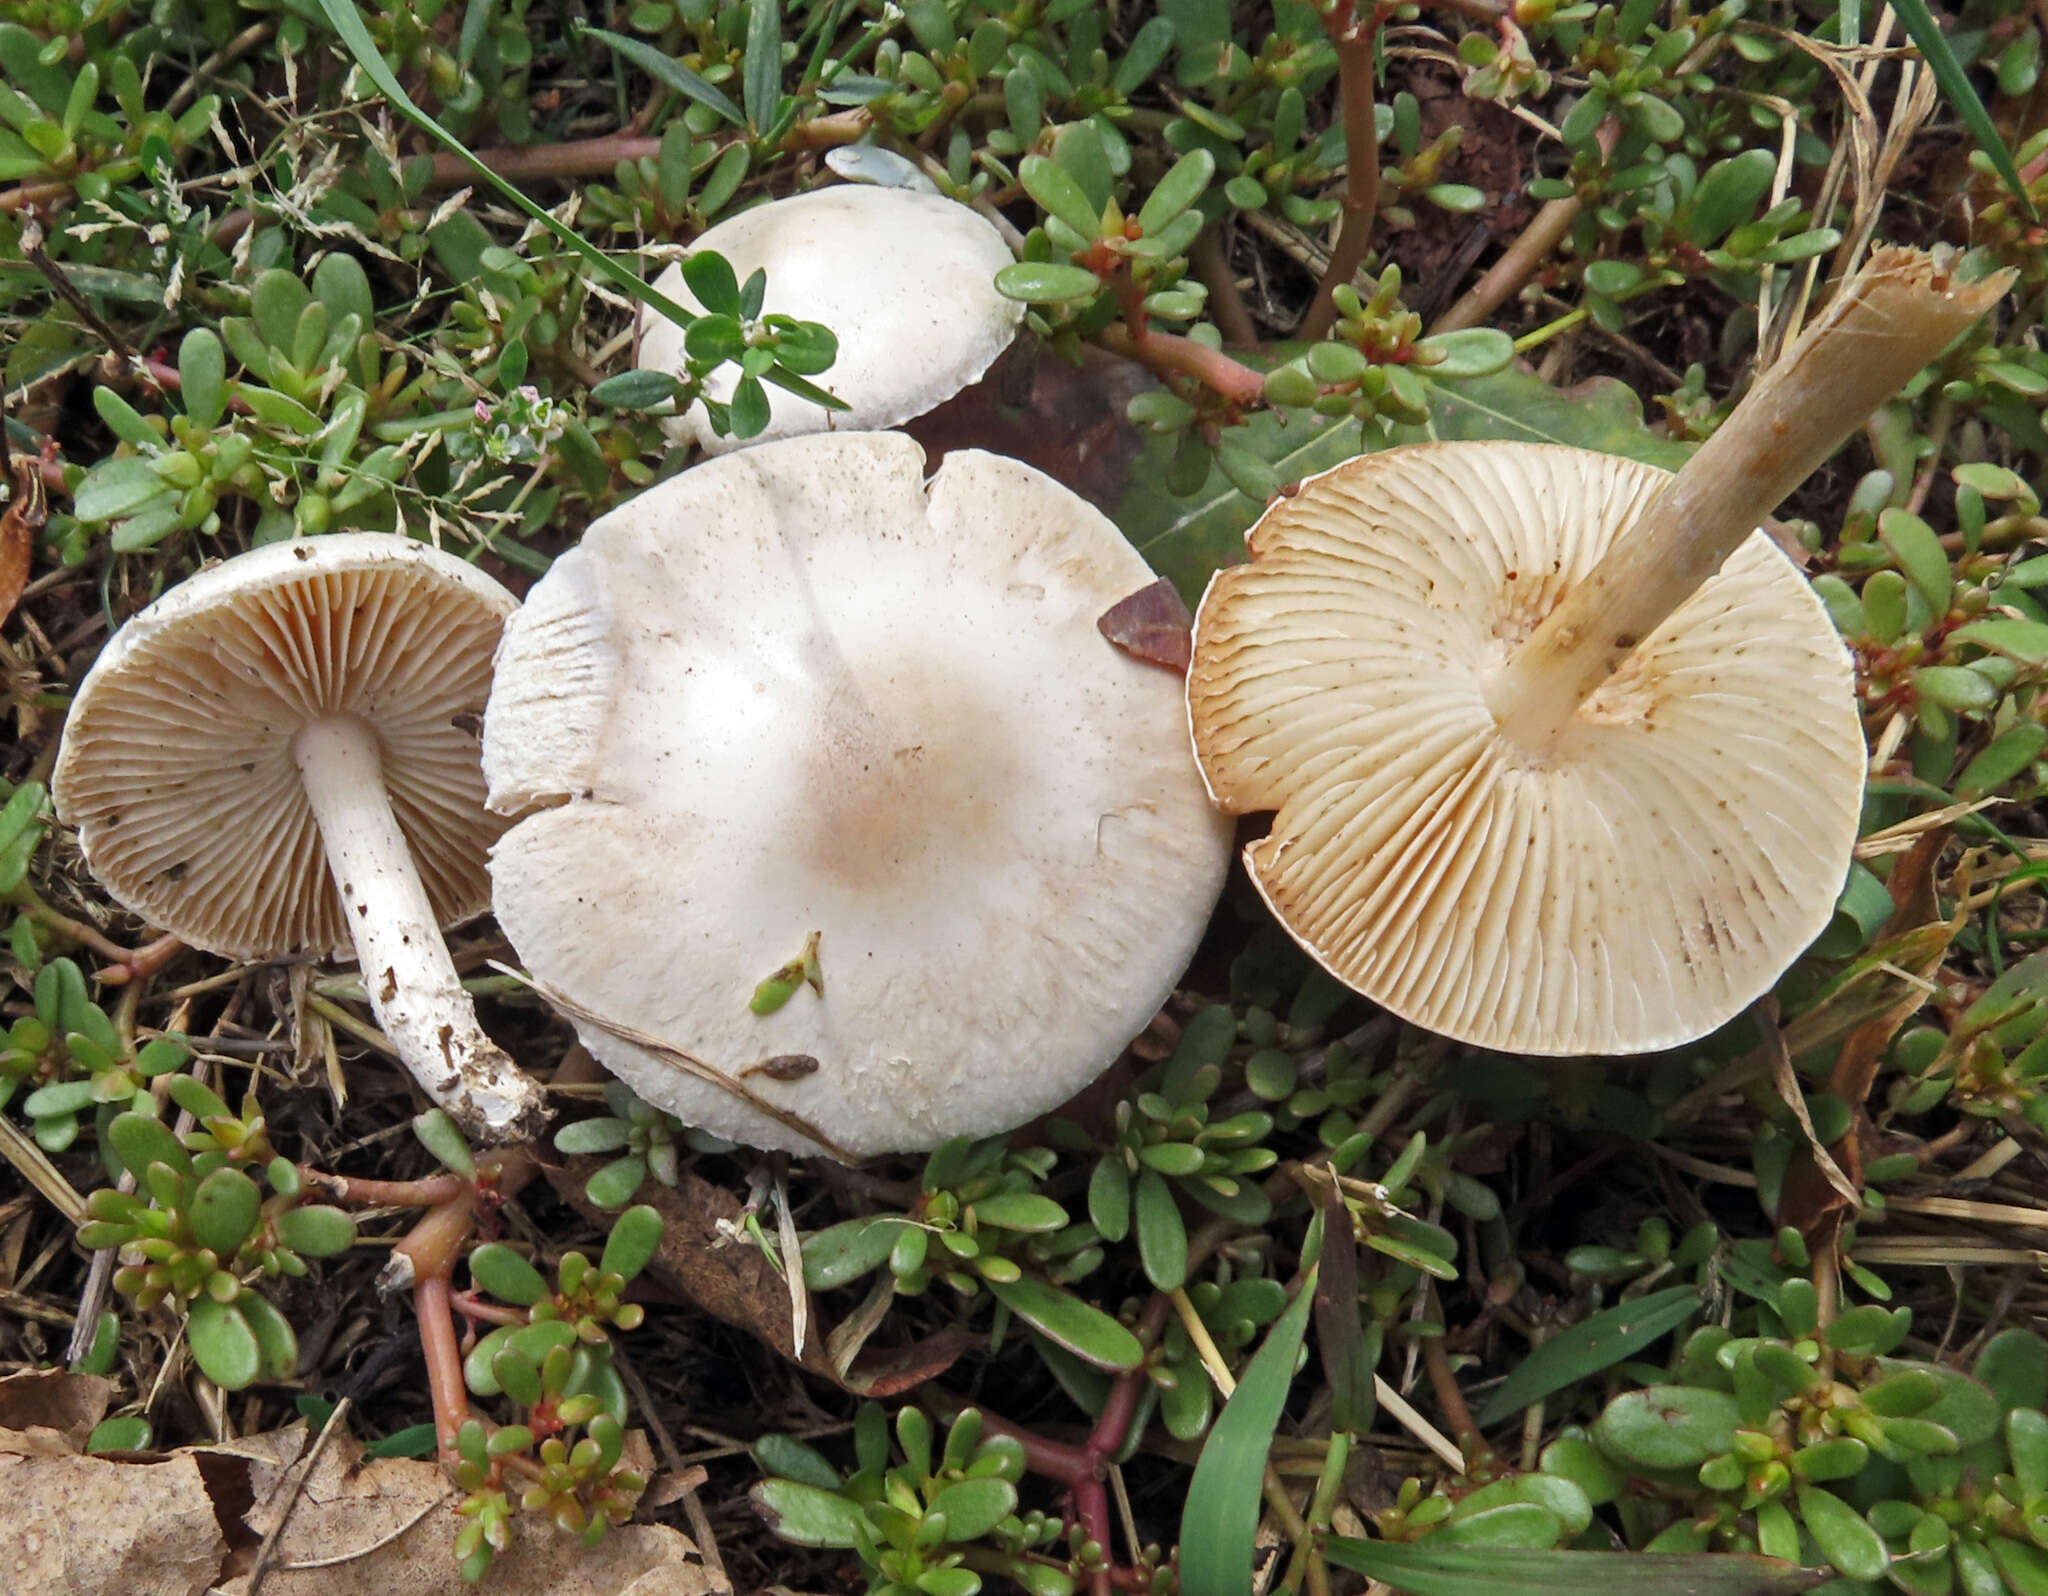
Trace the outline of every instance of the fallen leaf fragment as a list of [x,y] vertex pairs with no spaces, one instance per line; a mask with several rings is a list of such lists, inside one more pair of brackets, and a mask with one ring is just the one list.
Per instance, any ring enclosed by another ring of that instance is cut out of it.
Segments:
[[[828,1348],[830,1336],[810,1335],[802,1355],[797,1352],[791,1297],[784,1280],[756,1247],[733,1238],[743,1208],[736,1195],[685,1170],[674,1188],[646,1181],[634,1199],[652,1205],[663,1219],[663,1238],[648,1269],[660,1284],[721,1321],[755,1335],[784,1358],[859,1395],[883,1398],[898,1395],[946,1371],[976,1338],[944,1331],[901,1348],[867,1348],[843,1370],[836,1368]],[[589,1202],[584,1183],[603,1160],[579,1157],[546,1172],[557,1193],[592,1220],[608,1225],[614,1215]]]
[[[433,1463],[407,1459],[365,1460],[361,1444],[342,1436],[329,1441],[297,1495],[291,1490],[312,1438],[304,1427],[161,1455],[81,1456],[66,1448],[65,1429],[41,1424],[26,1430],[0,1429],[0,1486],[10,1509],[0,1520],[0,1592],[8,1596],[249,1596],[259,1545],[283,1521],[260,1590],[266,1596],[467,1596],[453,1553],[459,1493]],[[731,1596],[686,1536],[663,1525],[613,1528],[594,1549],[534,1514],[514,1520],[513,1542],[488,1575],[490,1596]],[[0,1408],[58,1418],[69,1407],[68,1429],[106,1400],[89,1382],[64,1392],[58,1380],[0,1381]],[[628,1436],[628,1460],[650,1466],[644,1436]]]
[[[312,1438],[301,1428],[207,1450],[241,1458],[249,1468],[253,1502],[244,1519],[252,1543],[270,1534],[290,1506],[261,1590],[263,1596],[456,1596],[477,1588],[462,1583],[451,1548],[462,1521],[454,1511],[460,1495],[434,1463],[409,1459],[364,1460],[360,1443],[339,1437],[321,1453],[303,1490],[291,1501],[292,1471]],[[484,1587],[492,1596],[722,1596],[727,1587],[711,1575],[688,1538],[667,1526],[631,1525],[612,1530],[592,1549],[543,1520],[524,1514],[514,1520],[512,1545],[495,1560]],[[249,1596],[251,1573],[246,1550],[231,1577],[219,1586],[220,1596]]]
[[926,447],[929,470],[936,470],[948,451],[980,448],[1031,464],[1109,513],[1123,498],[1146,434],[1126,418],[1130,399],[1160,386],[1142,365],[1085,344],[1078,365],[1054,355],[1029,339],[1020,339],[984,378],[902,428]]
[[[0,1589],[21,1596],[202,1596],[219,1572],[227,1547],[201,1468],[189,1454],[177,1454],[156,1462],[130,1463],[91,1457],[0,1455],[0,1494],[9,1506],[0,1523]],[[0,1432],[0,1440],[18,1437],[21,1432]]]
[[61,1450],[75,1453],[83,1451],[90,1433],[105,1415],[110,1404],[112,1385],[102,1377],[53,1369],[26,1370],[0,1380],[0,1431],[23,1432],[36,1429],[57,1432],[66,1444]]
[[1188,671],[1192,655],[1192,616],[1173,583],[1163,578],[1117,602],[1098,618],[1098,629],[1106,639],[1126,653],[1184,676]]
[[0,514],[0,622],[4,622],[12,612],[27,582],[34,545],[46,521],[47,509],[44,486],[39,461],[12,455],[12,497],[4,512]]

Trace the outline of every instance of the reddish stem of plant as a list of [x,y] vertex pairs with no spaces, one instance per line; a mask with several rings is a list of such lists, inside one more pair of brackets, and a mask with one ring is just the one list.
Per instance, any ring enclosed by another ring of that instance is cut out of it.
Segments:
[[530,1321],[525,1312],[485,1301],[472,1291],[456,1293],[451,1298],[452,1307],[467,1319],[499,1325],[523,1325]]
[[[595,178],[610,176],[619,163],[658,158],[662,140],[628,131],[586,139],[549,144],[476,150],[477,159],[490,170],[514,183]],[[783,138],[786,150],[829,148],[854,142],[865,133],[872,120],[865,108],[857,107],[801,123]],[[435,155],[430,188],[447,189],[475,181],[474,168],[459,156],[445,152]]]
[[1086,1482],[1094,1465],[1086,1448],[1051,1440],[995,1414],[981,1404],[963,1404],[958,1407],[974,1406],[981,1415],[983,1433],[1007,1436],[1019,1442],[1024,1452],[1026,1467],[1033,1473],[1072,1489],[1077,1489]]
[[302,1180],[315,1184],[338,1201],[362,1205],[430,1208],[450,1202],[469,1191],[469,1183],[458,1175],[448,1174],[410,1181],[388,1181],[335,1175],[302,1165],[298,1168]]
[[[516,183],[609,176],[620,163],[658,157],[661,141],[657,138],[628,134],[612,134],[594,138],[553,144],[487,149],[475,152],[480,163],[498,175]],[[459,156],[446,152],[435,154],[429,188],[450,189],[476,181],[473,167]]]
[[1470,1467],[1477,1469],[1491,1462],[1492,1451],[1476,1424],[1455,1377],[1443,1339],[1439,1335],[1422,1338],[1424,1364],[1440,1408]]
[[1357,0],[1342,0],[1324,19],[1339,59],[1341,119],[1345,137],[1347,168],[1346,193],[1337,240],[1314,297],[1295,335],[1308,342],[1323,339],[1336,319],[1335,290],[1351,282],[1369,249],[1376,213],[1380,178],[1374,96],[1375,47],[1380,18],[1377,0],[1372,0],[1361,17]]
[[104,986],[120,985],[145,978],[152,974],[185,948],[186,944],[175,935],[167,934],[133,951],[121,962],[101,968],[97,973],[97,979]]
[[1189,376],[1238,406],[1255,404],[1264,397],[1264,375],[1221,352],[1182,336],[1146,330],[1134,335],[1126,325],[1112,323],[1101,335],[1105,346],[1136,360],[1158,373]]
[[1105,327],[1099,337],[1107,348],[1141,362],[1159,374],[1189,376],[1239,407],[1257,403],[1264,395],[1264,375],[1221,352],[1191,339],[1152,330],[1142,295],[1127,266],[1106,250],[1076,259],[1103,274],[1116,297],[1122,320]]
[[[1086,1441],[1078,1447],[1048,1439],[990,1412],[984,1405],[972,1404],[981,1415],[983,1432],[1007,1435],[1021,1443],[1028,1470],[1063,1485],[1072,1496],[1074,1516],[1085,1538],[1101,1546],[1105,1564],[1091,1575],[1089,1596],[1114,1596],[1115,1590],[1129,1588],[1128,1571],[1116,1568],[1110,1558],[1110,1505],[1105,1482],[1113,1460],[1126,1444],[1147,1376],[1143,1367],[1118,1375]],[[1155,1344],[1173,1307],[1169,1295],[1155,1292],[1139,1321],[1136,1332],[1146,1346]],[[1227,1231],[1221,1222],[1198,1233],[1190,1242],[1191,1265],[1209,1254]]]
[[444,1466],[451,1466],[457,1456],[456,1439],[470,1412],[452,1311],[452,1270],[470,1230],[476,1196],[474,1187],[464,1181],[458,1194],[432,1208],[394,1249],[394,1255],[404,1257],[412,1264],[415,1307],[434,1412],[439,1453]]

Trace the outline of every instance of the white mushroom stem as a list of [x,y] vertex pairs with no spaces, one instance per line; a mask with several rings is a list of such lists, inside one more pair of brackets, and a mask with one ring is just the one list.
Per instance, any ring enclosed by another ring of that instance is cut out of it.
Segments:
[[2013,272],[1968,285],[1953,278],[1946,262],[1916,250],[1879,249],[1784,358],[1766,372],[1717,431],[1651,500],[1642,517],[1516,651],[1489,691],[1490,706],[1504,732],[1527,749],[1546,751],[1583,703],[1676,609],[1708,580],[1768,513],[1833,453],[1852,432],[2005,293]]
[[339,714],[310,723],[296,736],[292,752],[320,830],[332,878],[341,895],[370,1005],[400,1058],[431,1099],[471,1135],[489,1141],[503,1141],[533,1134],[545,1111],[540,1089],[482,1030],[471,1001],[462,988],[408,844],[387,798],[377,732],[359,717]]

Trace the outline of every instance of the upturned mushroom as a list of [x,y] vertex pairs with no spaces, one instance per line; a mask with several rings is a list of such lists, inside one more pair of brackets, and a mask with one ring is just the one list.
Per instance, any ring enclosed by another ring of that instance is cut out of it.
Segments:
[[[828,430],[888,429],[924,413],[981,377],[1014,339],[1025,307],[995,291],[993,275],[1014,259],[996,228],[967,205],[910,189],[842,184],[752,207],[706,231],[695,246],[724,255],[742,284],[758,269],[767,272],[762,314],[782,314],[827,325],[839,339],[837,357],[821,383],[849,407],[837,413],[781,389],[769,390],[770,421],[754,440],[717,435],[699,404],[664,424],[672,437],[715,455],[766,441]],[[677,374],[683,370],[685,330],[655,313],[642,312],[640,366]],[[657,277],[655,287],[692,310],[701,310],[676,264]],[[729,366],[710,379],[711,398],[728,401],[737,377]]]
[[55,800],[100,882],[135,913],[204,950],[243,960],[355,951],[370,1005],[397,1053],[429,1097],[474,1135],[496,1141],[534,1134],[544,1115],[540,1090],[482,1030],[440,932],[487,909],[486,849],[502,827],[485,810],[477,739],[494,650],[515,598],[473,566],[399,535],[357,532],[265,546],[198,573],[132,618],[107,645],[74,700],[52,782]]
[[856,1157],[1009,1128],[1057,1105],[1101,1072],[1166,999],[1202,933],[1228,861],[1230,825],[1208,805],[1187,744],[1176,676],[1123,655],[1096,632],[1098,615],[1150,575],[1107,518],[1031,467],[975,451],[954,451],[927,483],[919,446],[900,434],[837,434],[764,445],[693,468],[606,516],[535,587],[507,629],[486,718],[484,756],[493,808],[523,817],[494,848],[491,866],[498,919],[542,991],[569,1012],[590,1051],[648,1100],[716,1134],[756,1145]]
[[1353,459],[1274,503],[1248,537],[1252,562],[1216,575],[1198,614],[1187,701],[1199,760],[1213,797],[1230,812],[1275,811],[1271,832],[1245,850],[1251,878],[1292,935],[1336,977],[1414,1023],[1477,1045],[1532,1054],[1632,1053],[1674,1046],[1710,1032],[1766,990],[1828,922],[1855,836],[1866,759],[1848,654],[1803,576],[1756,524],[1866,417],[1996,301],[2010,277],[1963,284],[1935,257],[1883,250],[1676,476],[1583,450],[1504,444],[1430,444]]

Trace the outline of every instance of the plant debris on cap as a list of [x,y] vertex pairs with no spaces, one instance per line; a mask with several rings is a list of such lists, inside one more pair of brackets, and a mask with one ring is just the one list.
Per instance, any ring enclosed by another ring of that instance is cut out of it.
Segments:
[[1200,763],[1215,799],[1232,812],[1276,811],[1270,834],[1245,850],[1253,881],[1291,933],[1335,976],[1415,1024],[1477,1045],[1534,1054],[1628,1053],[1673,1046],[1713,1030],[1766,990],[1830,919],[1856,831],[1865,757],[1849,655],[1803,575],[1758,531],[1639,647],[1542,754],[1529,751],[1498,724],[1487,689],[1514,650],[1639,516],[1667,473],[1623,459],[1549,445],[1440,443],[1361,456],[1275,502],[1249,536],[1252,563],[1217,574],[1199,610],[1187,700]]
[[1178,679],[1101,638],[1096,618],[1151,575],[1113,525],[1079,498],[1028,466],[974,451],[953,452],[927,484],[919,446],[899,434],[839,434],[766,445],[689,470],[600,520],[539,584],[508,628],[486,718],[485,763],[494,808],[523,815],[491,858],[499,921],[544,991],[564,996],[588,1047],[645,1098],[714,1133],[757,1145],[860,1156],[1004,1130],[1055,1106],[1098,1074],[1165,1001],[1203,931],[1228,861],[1230,826],[1207,802],[1187,744]]
[[[850,407],[835,413],[778,388],[768,389],[772,419],[756,440],[717,436],[700,404],[664,424],[672,437],[716,455],[761,442],[831,429],[854,431],[893,427],[934,407],[981,377],[1018,332],[1025,306],[998,293],[992,279],[1014,257],[996,229],[968,205],[908,189],[839,184],[757,206],[709,228],[694,246],[724,255],[742,284],[758,269],[768,274],[763,312],[823,323],[838,336],[838,356],[819,382]],[[646,370],[682,371],[684,331],[657,313],[642,311],[639,365]],[[655,287],[692,310],[700,308],[675,264],[656,278]],[[709,384],[712,398],[729,401],[738,374],[728,365]]]
[[[487,849],[503,825],[485,811],[477,729],[500,629],[517,601],[475,567],[401,536],[358,532],[266,546],[202,571],[135,616],[108,643],[73,703],[53,778],[53,795],[97,878],[134,913],[201,949],[239,959],[361,952],[366,993],[397,1050],[431,1095],[474,1132],[500,1138],[533,1128],[540,1093],[482,1033],[437,932],[488,908]],[[335,775],[323,791],[339,821],[322,834],[309,760]]]

